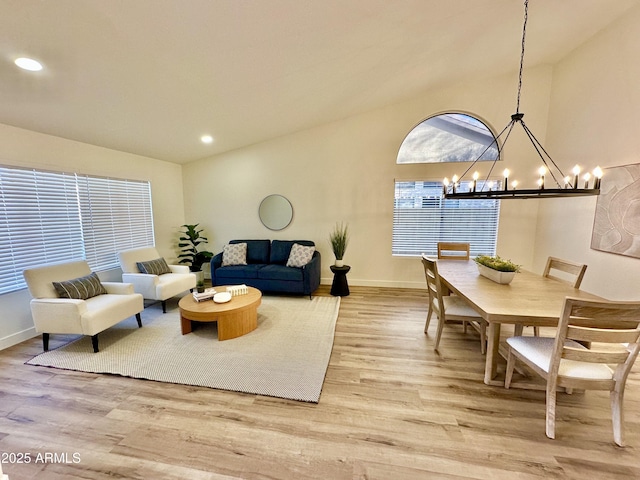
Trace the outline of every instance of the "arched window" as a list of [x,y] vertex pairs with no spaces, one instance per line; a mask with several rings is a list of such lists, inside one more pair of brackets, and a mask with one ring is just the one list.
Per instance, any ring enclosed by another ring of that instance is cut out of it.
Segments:
[[493,161],[497,159],[499,154],[495,137],[492,131],[481,121],[471,115],[460,113],[447,113],[436,115],[428,118],[412,129],[402,142],[397,157],[397,164],[428,163],[459,162],[479,160],[486,161]]
[[[437,242],[470,242],[472,257],[482,254],[495,255],[496,249],[500,202],[496,199],[470,200],[450,200],[443,198],[443,181],[430,178],[414,178],[395,182],[392,249],[392,255],[411,256],[424,254],[437,255]],[[481,160],[496,161],[499,153],[493,133],[483,122],[467,114],[447,113],[430,117],[419,124],[406,136],[400,148],[397,159],[397,164],[457,162]]]

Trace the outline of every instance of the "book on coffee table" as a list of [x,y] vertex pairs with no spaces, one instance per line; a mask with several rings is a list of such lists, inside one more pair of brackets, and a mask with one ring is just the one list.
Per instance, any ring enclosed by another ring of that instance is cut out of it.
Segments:
[[214,288],[207,288],[203,292],[199,293],[194,291],[192,294],[193,294],[194,299],[198,302],[212,299],[217,292]]

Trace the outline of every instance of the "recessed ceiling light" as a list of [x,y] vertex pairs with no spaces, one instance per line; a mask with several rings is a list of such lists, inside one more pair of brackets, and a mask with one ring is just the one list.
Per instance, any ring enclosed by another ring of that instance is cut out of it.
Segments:
[[42,64],[35,60],[30,58],[21,57],[16,59],[14,63],[19,67],[25,70],[32,71],[39,71],[43,69]]
[[209,144],[213,142],[213,137],[209,135],[204,135],[201,137],[201,141],[206,144]]

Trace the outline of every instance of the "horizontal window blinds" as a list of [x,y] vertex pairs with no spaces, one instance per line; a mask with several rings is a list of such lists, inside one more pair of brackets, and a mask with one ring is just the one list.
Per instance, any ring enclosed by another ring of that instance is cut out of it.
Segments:
[[150,187],[148,182],[84,176],[78,176],[78,193],[81,212],[86,258],[93,269],[102,270],[119,267],[117,252],[126,249],[154,245],[154,241]]
[[470,254],[474,256],[482,254],[495,255],[496,248],[499,214],[499,201],[494,199],[482,200],[444,200],[443,195],[443,186],[441,182],[413,181],[415,182],[395,182],[395,191],[392,242],[392,255],[437,255],[437,242],[469,242],[471,250]]
[[0,295],[26,287],[22,273],[24,269],[52,263],[86,259],[93,270],[102,270],[118,266],[117,253],[120,249],[154,244],[150,189],[149,182],[144,182],[83,176],[72,173],[51,172],[0,166]]

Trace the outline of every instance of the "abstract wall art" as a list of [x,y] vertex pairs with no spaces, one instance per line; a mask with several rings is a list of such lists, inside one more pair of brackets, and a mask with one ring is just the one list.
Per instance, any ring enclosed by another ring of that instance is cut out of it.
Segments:
[[591,248],[597,250],[633,257],[640,258],[640,164],[630,165],[606,168],[602,179],[601,190],[597,203],[591,242]]

